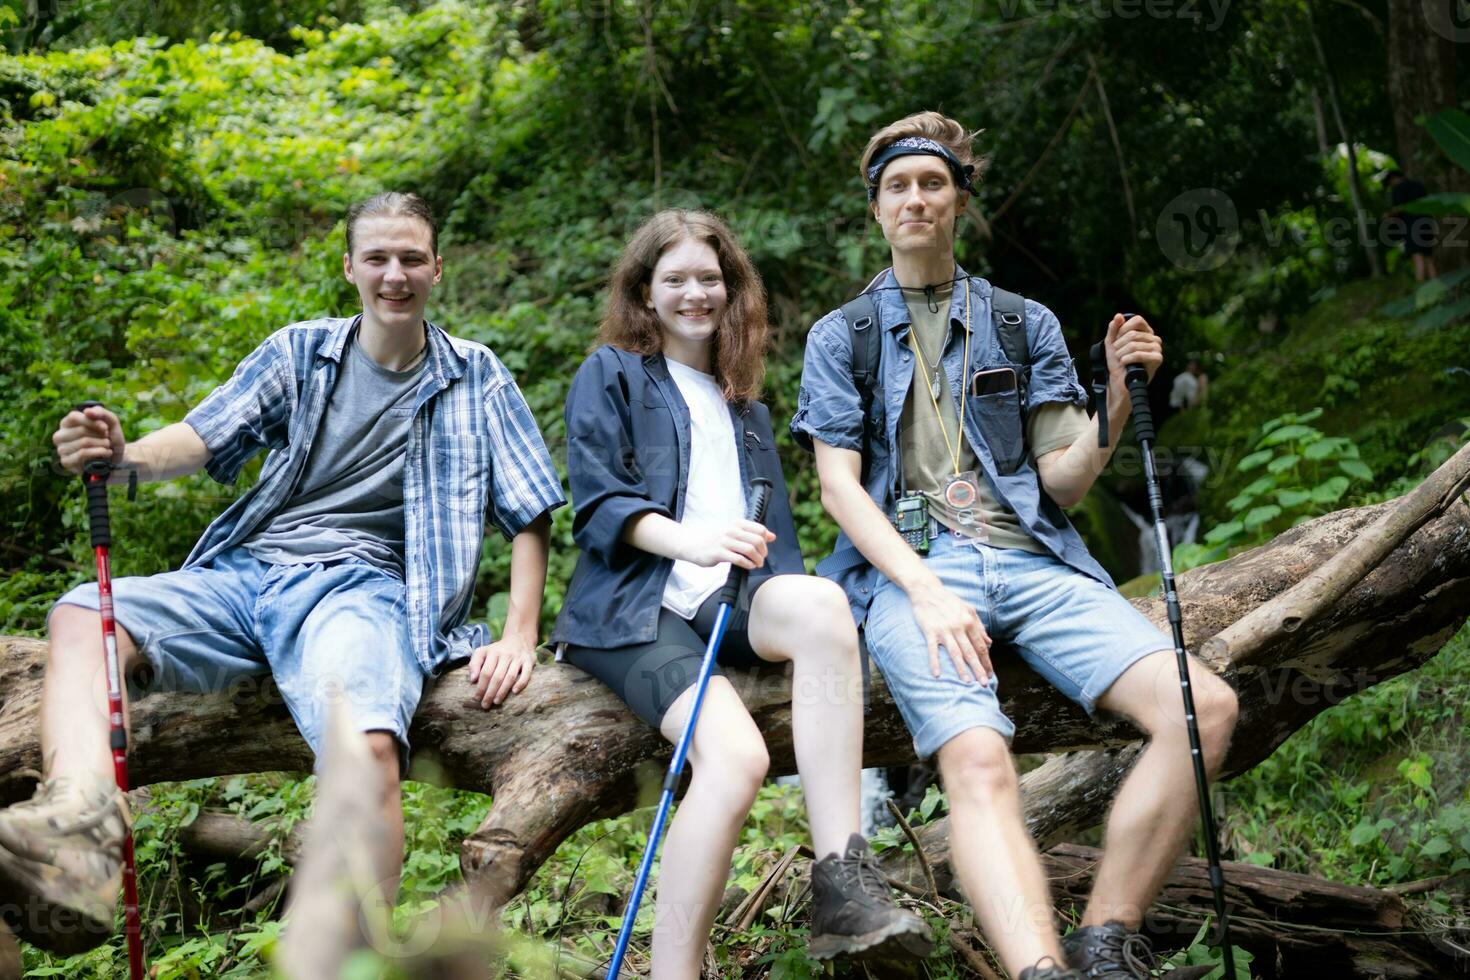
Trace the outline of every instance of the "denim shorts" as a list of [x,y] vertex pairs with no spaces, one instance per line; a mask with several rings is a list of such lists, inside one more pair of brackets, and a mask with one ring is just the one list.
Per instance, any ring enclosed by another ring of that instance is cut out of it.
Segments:
[[[1079,572],[1053,556],[976,544],[943,530],[932,542],[925,564],[955,594],[974,607],[992,640],[1005,643],[997,655],[1013,650],[1036,672],[1091,715],[1098,699],[1130,666],[1153,652],[1173,650],[1173,643],[1114,589]],[[909,598],[901,588],[880,574],[864,628],[868,646],[913,736],[917,756],[928,759],[950,739],[973,727],[991,728],[1010,740],[1016,729],[999,704],[997,679],[992,675],[985,684],[961,681],[950,658],[941,650],[939,678],[931,675],[926,642],[915,620]]]
[[[330,704],[345,704],[358,731],[390,731],[399,743],[402,767],[408,766],[408,728],[423,690],[424,676],[410,642],[404,582],[367,562],[351,559],[329,563],[273,564],[258,560],[243,547],[234,547],[203,566],[149,576],[118,578],[112,584],[116,622],[132,637],[153,673],[145,691],[174,690],[201,693],[235,691],[266,674],[271,675],[304,740],[320,756]],[[68,591],[57,603],[98,609],[97,585],[93,582]]]

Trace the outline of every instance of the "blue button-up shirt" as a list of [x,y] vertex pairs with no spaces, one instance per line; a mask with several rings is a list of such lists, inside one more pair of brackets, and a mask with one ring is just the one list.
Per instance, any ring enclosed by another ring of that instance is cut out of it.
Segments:
[[[689,410],[662,354],[638,355],[606,344],[591,353],[573,378],[565,409],[568,450],[567,476],[577,510],[572,533],[581,551],[551,642],[607,649],[655,640],[663,595],[673,560],[636,548],[621,539],[630,518],[649,511],[679,522],[687,497],[692,448]],[[764,568],[774,574],[802,574],[804,569],[767,407],[755,401],[729,410],[736,441],[739,473],[729,475],[747,489],[753,477],[766,477],[774,487],[764,524],[775,533]]]
[[[890,270],[874,284],[881,339],[880,373],[870,410],[870,430],[882,436],[865,448],[861,401],[852,377],[850,332],[840,309],[830,312],[812,327],[807,340],[798,407],[790,428],[797,442],[810,450],[813,438],[833,447],[867,453],[866,492],[885,513],[893,513],[898,481],[898,424],[914,371],[913,355],[906,342],[910,327],[909,309]],[[973,277],[954,288],[950,302],[951,331],[941,360],[956,406],[976,371],[1010,366],[1024,379],[1025,413],[1051,401],[1087,406],[1087,394],[1078,379],[1057,318],[1044,306],[1028,299],[1024,306],[1030,365],[1015,365],[1005,355],[993,325],[990,283]],[[1022,527],[1052,554],[1083,573],[1111,586],[1111,579],[1091,555],[1060,507],[1042,489],[1033,458],[1026,452],[1020,391],[974,396],[967,393],[964,434],[996,499],[1015,512]],[[843,532],[839,536],[832,554],[818,566],[818,573],[837,581],[847,593],[856,621],[864,621],[877,574]],[[971,329],[969,366],[963,365],[965,326]],[[966,291],[970,294],[970,323],[966,324]]]
[[[565,503],[560,483],[531,412],[511,375],[486,346],[450,336],[428,323],[426,365],[415,397],[404,462],[405,580],[410,633],[420,665],[432,675],[491,639],[487,625],[467,622],[487,517],[509,540],[541,514]],[[183,567],[205,566],[220,553],[240,543],[284,506],[297,486],[334,387],[345,346],[360,318],[330,318],[294,324],[277,331],[241,362],[230,379],[207,396],[185,419],[212,452],[206,471],[221,483],[233,484],[246,461],[263,449],[269,451],[258,482],[208,527]]]

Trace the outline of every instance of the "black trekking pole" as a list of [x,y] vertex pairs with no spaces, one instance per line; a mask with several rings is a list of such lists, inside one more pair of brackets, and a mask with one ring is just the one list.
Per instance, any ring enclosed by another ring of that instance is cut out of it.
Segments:
[[[1135,435],[1140,445],[1164,596],[1174,645],[1208,864],[1208,871],[1218,923],[1217,943],[1222,951],[1225,980],[1235,980],[1236,976],[1224,890],[1225,882],[1220,857],[1216,824],[1204,762],[1182,626],[1182,617],[1175,581],[1160,484],[1153,455],[1155,433],[1148,395],[1148,375],[1143,365],[1131,364],[1126,366],[1125,379],[1131,401]],[[1106,398],[1108,371],[1103,341],[1092,346],[1093,389],[1098,402],[1100,446],[1105,447],[1108,436]]]
[[[90,537],[96,560],[100,616],[105,658],[110,731],[110,746],[113,756],[115,780],[120,792],[126,794],[129,789],[127,761],[127,733],[124,718],[121,670],[117,646],[110,573],[110,524],[107,493],[108,482],[114,467],[109,460],[92,460],[86,464],[81,478],[87,498]],[[123,840],[123,871],[125,926],[131,980],[143,980],[145,975],[141,935],[133,838],[130,829]],[[132,472],[129,483],[130,500],[136,490],[136,471]],[[84,402],[77,410],[102,406],[96,402]]]
[[[696,682],[693,702],[663,782],[661,798],[630,897],[624,911],[619,936],[604,980],[617,980],[643,894],[677,788],[681,779],[688,748],[691,743],[704,697],[731,610],[736,603],[748,573],[745,568],[732,564],[726,582],[719,595],[719,606]],[[773,485],[763,477],[752,480],[751,520],[763,524]]]

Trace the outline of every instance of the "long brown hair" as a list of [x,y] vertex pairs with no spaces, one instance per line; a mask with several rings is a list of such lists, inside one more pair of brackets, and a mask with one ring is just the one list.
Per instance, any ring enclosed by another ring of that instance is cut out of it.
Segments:
[[717,254],[728,300],[712,337],[711,360],[714,375],[727,401],[740,402],[757,399],[765,369],[765,349],[768,333],[767,306],[763,283],[751,260],[724,221],[705,211],[667,209],[654,214],[632,235],[613,270],[605,311],[599,330],[598,344],[610,344],[640,355],[663,351],[662,329],[655,313],[645,305],[654,269],[663,252],[688,238],[708,244]]

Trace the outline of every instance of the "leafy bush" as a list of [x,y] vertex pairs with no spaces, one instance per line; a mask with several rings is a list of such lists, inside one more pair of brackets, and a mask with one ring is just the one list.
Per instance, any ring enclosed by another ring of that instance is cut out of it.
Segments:
[[1330,437],[1308,423],[1321,418],[1324,409],[1318,408],[1304,413],[1287,413],[1263,423],[1249,453],[1235,465],[1239,473],[1260,474],[1227,504],[1233,518],[1210,529],[1200,544],[1181,545],[1175,549],[1175,566],[1181,570],[1222,559],[1232,551],[1264,543],[1286,529],[1337,509],[1353,483],[1371,483],[1375,476],[1352,439],[1340,436]]

